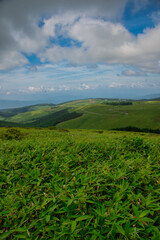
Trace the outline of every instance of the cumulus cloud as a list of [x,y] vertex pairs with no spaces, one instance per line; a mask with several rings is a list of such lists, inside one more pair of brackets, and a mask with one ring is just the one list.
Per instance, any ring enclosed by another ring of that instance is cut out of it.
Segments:
[[84,90],[90,89],[89,85],[85,83],[82,83],[81,85],[82,89],[86,89]]
[[24,89],[20,91],[23,92],[27,93],[30,92],[34,93],[41,92],[54,92],[55,90],[53,87],[49,88],[47,88],[43,86],[38,87],[30,86],[28,88],[24,90]]
[[0,70],[6,70],[14,67],[21,66],[25,65],[25,64],[29,63],[27,59],[20,53],[16,51],[12,50],[14,51],[7,51],[4,53],[0,55]]
[[105,21],[101,19],[96,19],[83,17],[76,21],[71,25],[67,26],[67,36],[81,43],[81,47],[72,46],[71,48],[66,47],[62,47],[58,45],[49,48],[44,52],[39,55],[39,56],[43,62],[48,60],[52,62],[60,61],[66,59],[73,63],[80,64],[94,64],[102,62],[108,64],[128,64],[133,65],[138,67],[144,71],[156,72],[160,72],[160,50],[159,46],[160,38],[160,25],[158,25],[154,28],[150,29],[145,29],[143,33],[138,35],[137,37],[131,34],[122,24],[118,23],[113,23],[109,21]]
[[159,46],[160,38],[160,25],[158,25],[155,28],[151,29],[146,29],[143,33],[138,35],[135,41],[129,43],[125,43],[121,48],[121,52],[123,55],[124,59],[126,59],[129,63],[139,67],[143,70],[149,71],[152,72],[160,72],[160,50]]
[[[151,29],[147,29],[136,37],[125,28],[120,20],[126,5],[130,0],[98,0],[92,0],[92,5],[90,0],[83,0],[79,1],[71,0],[61,0],[57,1],[43,0],[29,0],[25,1],[19,0],[6,0],[0,2],[0,70],[4,70],[23,65],[30,64],[26,57],[33,53],[40,57],[41,61],[45,63],[49,61],[53,63],[66,59],[73,64],[89,64],[94,66],[98,63],[113,64],[126,64],[135,66],[143,71],[156,72],[160,73],[160,50],[159,46],[160,38],[160,33],[159,12],[157,11],[152,17],[156,23],[155,27]],[[66,47],[56,44],[50,40],[57,39],[58,35],[71,40],[71,45]],[[149,3],[149,0],[134,0],[134,12],[138,11]],[[125,73],[132,75],[132,73]],[[78,46],[74,43],[78,43]]]
[[47,59],[53,62],[60,61],[64,59],[67,59],[72,62],[77,64],[90,63],[105,62],[114,63],[117,56],[116,50],[123,45],[125,41],[131,41],[133,37],[121,24],[117,23],[113,23],[99,19],[95,19],[89,18],[83,17],[85,18],[80,18],[80,20],[69,26],[67,24],[67,36],[82,43],[82,47],[81,48],[74,46],[70,48],[66,47],[54,46],[47,49],[45,53],[40,54],[41,60],[44,61]]
[[86,61],[93,62],[103,62],[114,63],[116,58],[117,58],[117,50],[126,42],[132,41],[134,37],[119,23],[113,23],[99,19],[95,19],[83,18],[73,26],[70,30],[69,35],[74,38],[82,42],[83,42],[83,51],[84,49],[83,55],[85,55]]
[[[0,10],[1,36],[3,36],[1,45],[8,45],[8,43],[12,42],[12,37],[8,31],[9,28],[18,33],[22,33],[30,38],[34,37],[37,30],[37,24],[40,20],[44,18],[48,19],[48,18],[57,14],[60,14],[63,19],[62,15],[67,12],[73,13],[77,15],[87,15],[97,17],[95,16],[100,16],[105,17],[109,19],[114,18],[114,19],[122,15],[127,0],[121,0],[121,2],[118,0],[99,0],[97,3],[97,0],[92,0],[92,5],[90,0],[83,0],[79,1],[71,0],[58,0],[60,1],[52,0],[53,1],[47,0],[33,0],[35,1],[29,0],[25,1],[17,0],[6,0],[1,2],[0,3]],[[54,32],[52,30],[46,29],[46,34]],[[51,20],[56,23],[57,19]]]
[[[0,70],[4,70],[16,66],[20,66],[27,63],[27,59],[20,53],[24,52],[28,54],[35,53],[42,51],[50,44],[49,37],[55,37],[55,28],[56,24],[61,24],[70,23],[78,17],[83,15],[87,15],[93,17],[101,16],[107,19],[120,19],[125,8],[127,0],[122,0],[120,3],[119,0],[99,0],[97,3],[97,0],[92,0],[92,5],[90,0],[83,0],[79,1],[71,0],[58,0],[60,1],[52,0],[53,1],[47,0],[29,0],[25,1],[17,0],[7,0],[3,1],[0,1],[0,56],[1,54]],[[10,60],[9,62],[8,56],[13,56],[13,51],[16,57],[16,61],[12,64]]]
[[[45,36],[54,37],[56,38],[56,26],[61,26],[61,28],[59,30],[59,34],[64,34],[67,28],[67,26],[69,26],[73,24],[79,16],[76,14],[71,12],[67,12],[62,15],[58,15],[52,16],[52,17],[48,19],[44,19],[43,21],[42,32]],[[65,30],[64,28],[65,26]]]

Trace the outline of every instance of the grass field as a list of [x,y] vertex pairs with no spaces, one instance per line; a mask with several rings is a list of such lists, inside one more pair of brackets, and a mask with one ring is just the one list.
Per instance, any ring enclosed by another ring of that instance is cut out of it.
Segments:
[[[1,185],[0,192],[1,196],[0,215],[0,239],[74,239],[86,239],[90,240],[99,239],[142,239],[151,239],[156,240],[160,239],[159,225],[160,227],[159,183],[160,175],[159,170],[160,150],[160,139],[158,135],[154,134],[119,132],[114,131],[82,130],[71,130],[69,131],[61,129],[57,130],[41,129],[24,129],[0,128],[0,167]],[[103,114],[106,106],[102,106],[98,113]],[[94,108],[91,106],[88,110],[93,112]]]
[[146,101],[137,101],[132,103],[134,105],[124,106],[115,106],[103,104],[104,103],[98,104],[92,104],[94,105],[89,104],[85,106],[80,107],[76,109],[77,112],[84,113],[81,117],[74,119],[58,124],[57,127],[76,129],[81,129],[79,128],[88,129],[106,129],[106,130],[120,127],[135,126],[133,127],[143,128],[160,129],[160,102],[156,101],[155,102],[151,101],[150,102]]

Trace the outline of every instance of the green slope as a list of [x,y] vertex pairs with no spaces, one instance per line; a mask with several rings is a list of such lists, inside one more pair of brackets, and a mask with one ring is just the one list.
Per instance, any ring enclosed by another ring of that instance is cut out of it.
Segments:
[[160,128],[160,102],[148,101],[140,101],[136,102],[133,102],[133,105],[120,106],[116,106],[103,104],[89,105],[85,107],[79,108],[79,112],[83,113],[83,116],[57,125],[58,127],[67,128],[71,128],[76,129],[74,128],[93,129],[110,129],[123,127],[132,126],[142,128],[150,128],[155,129]]
[[65,121],[82,115],[82,113],[78,113],[77,115],[76,111],[80,108],[86,106],[90,103],[95,104],[103,101],[99,99],[94,100],[90,99],[86,99],[84,100],[80,100],[63,103],[58,105],[50,104],[44,104],[25,107],[22,108],[10,109],[0,111],[0,117],[1,125],[15,125],[15,123],[22,124],[20,125],[27,126],[39,126],[46,127],[52,125],[54,125],[65,120]]
[[36,105],[19,108],[11,109],[1,110],[0,113],[0,119],[1,121],[18,122],[22,123],[24,122],[31,121],[36,118],[42,116],[46,115],[49,110],[55,106],[54,104],[40,104]]
[[81,116],[82,115],[81,113],[77,113],[72,111],[73,112],[69,112],[68,109],[64,109],[59,111],[54,112],[49,115],[42,117],[33,122],[29,124],[28,125],[28,126],[35,127],[43,127],[56,126],[56,124],[72,119],[74,119]]

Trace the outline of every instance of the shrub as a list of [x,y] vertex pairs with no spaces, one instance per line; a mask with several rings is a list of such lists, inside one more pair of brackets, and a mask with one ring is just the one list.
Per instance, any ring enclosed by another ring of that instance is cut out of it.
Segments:
[[8,128],[4,134],[3,136],[2,134],[2,139],[9,140],[15,139],[18,140],[22,139],[24,136],[24,134],[23,134],[18,130],[14,128]]
[[57,128],[55,126],[51,126],[47,128],[50,130],[57,130]]
[[69,132],[69,130],[67,129],[59,128],[59,132]]

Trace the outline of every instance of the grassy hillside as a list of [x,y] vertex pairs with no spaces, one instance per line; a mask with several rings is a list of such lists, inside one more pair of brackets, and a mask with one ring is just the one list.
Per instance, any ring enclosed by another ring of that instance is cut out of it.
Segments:
[[136,101],[131,105],[121,105],[117,106],[111,105],[107,105],[104,103],[92,105],[90,104],[77,108],[77,112],[83,113],[83,116],[76,119],[67,121],[68,122],[61,123],[56,126],[66,128],[73,128],[77,129],[81,128],[86,129],[111,129],[115,128],[122,127],[132,126],[140,128],[149,128],[156,129],[160,128],[160,101]]
[[77,129],[95,129],[106,130],[118,128],[124,128],[130,126],[138,128],[160,129],[160,101],[129,101],[130,105],[121,105],[129,102],[123,101],[114,100],[96,99],[87,99],[83,100],[72,101],[54,106],[52,105],[39,105],[33,106],[17,109],[12,109],[4,111],[0,111],[0,117],[1,125],[6,122],[5,126],[7,125],[20,124],[20,126],[41,127],[56,126],[60,128]]
[[49,110],[53,108],[54,104],[40,104],[36,105],[24,107],[12,109],[1,110],[0,113],[0,119],[1,121],[16,122],[20,122],[21,123],[30,121],[28,122],[30,122],[34,120],[34,119],[48,114]]
[[[90,99],[85,99],[87,100],[82,100],[67,102],[62,104],[56,105],[52,104],[44,104],[46,105],[41,104],[27,107],[12,109],[8,109],[1,111],[0,112],[0,118],[1,124],[2,126],[4,122],[4,126],[9,125],[13,125],[14,127],[16,122],[17,123],[21,125],[19,126],[35,126],[37,123],[37,126],[45,126],[43,127],[55,125],[60,122],[64,120],[74,118],[82,115],[82,113],[76,113],[76,111],[79,107],[87,105],[90,103],[96,103],[100,101],[99,99],[94,100]],[[58,117],[58,122],[57,120]]]
[[61,129],[55,131],[47,129],[24,129],[0,128],[0,169],[1,183],[0,192],[1,196],[0,213],[0,239],[60,239],[64,240],[71,239],[109,239],[113,240],[118,239],[149,239],[158,240],[160,236],[159,228],[160,224],[159,217],[159,178],[160,140],[158,135],[152,134],[144,134],[109,131],[73,130],[66,132]]
[[28,124],[29,126],[34,127],[34,126],[37,127],[44,127],[55,126],[59,123],[80,117],[82,115],[81,113],[77,113],[73,111],[69,112],[68,109],[64,109],[62,110],[56,111],[45,116],[40,118],[38,118],[30,124]]

